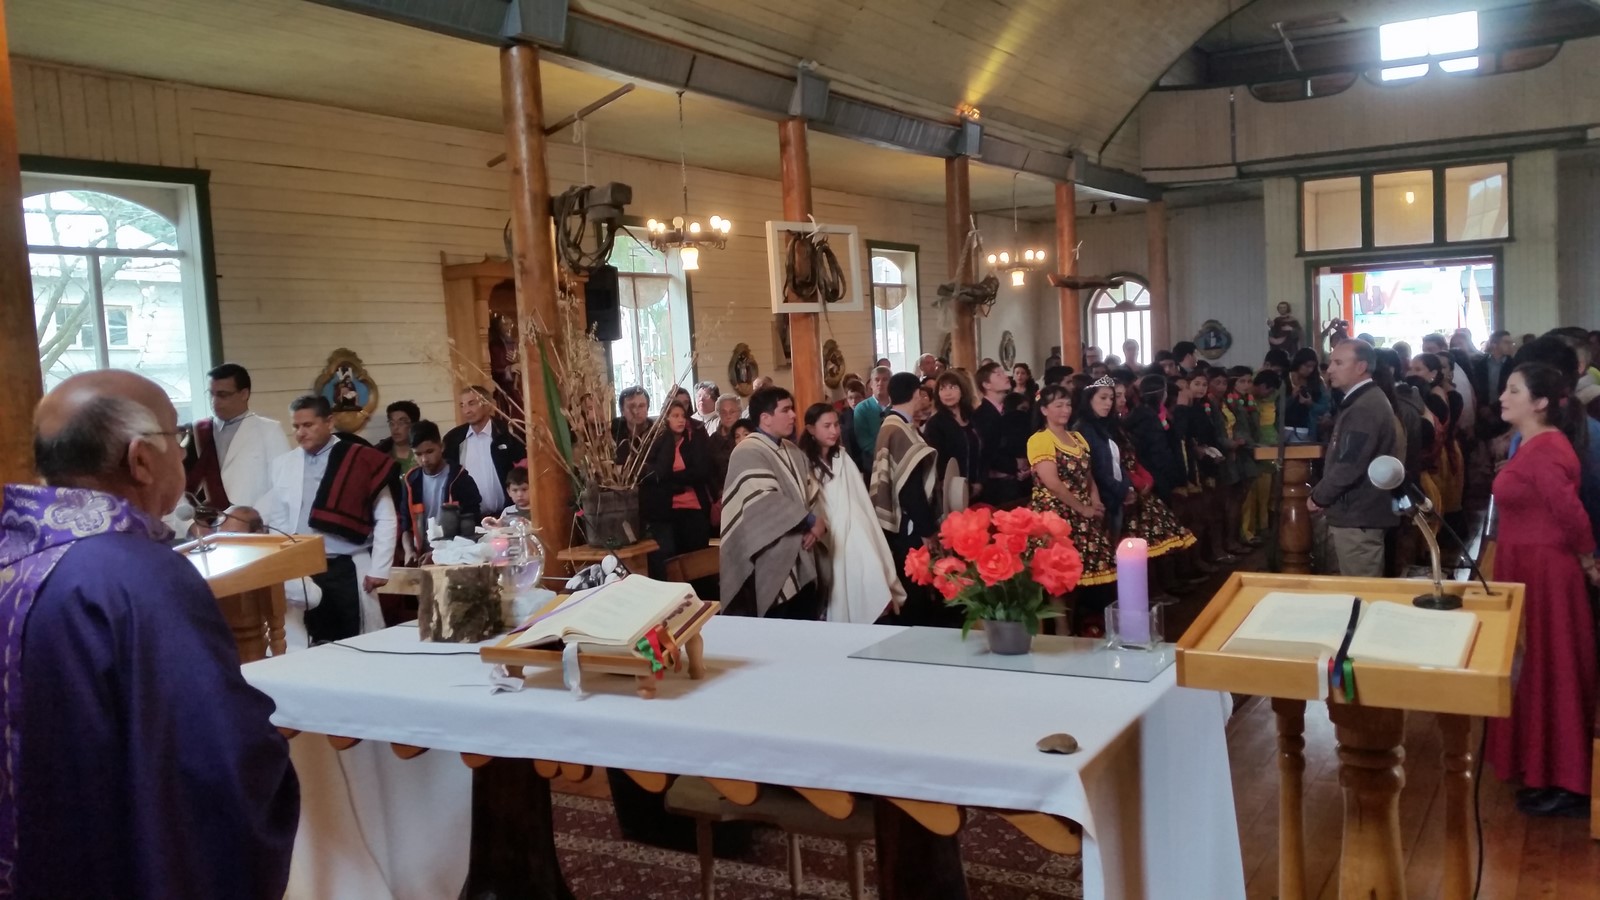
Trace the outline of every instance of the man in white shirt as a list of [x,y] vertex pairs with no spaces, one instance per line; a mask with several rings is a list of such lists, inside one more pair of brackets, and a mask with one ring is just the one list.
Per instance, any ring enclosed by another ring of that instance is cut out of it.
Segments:
[[327,556],[327,571],[309,579],[320,592],[320,601],[291,590],[304,607],[294,606],[285,628],[298,645],[298,613],[303,614],[304,631],[311,644],[339,640],[384,627],[376,591],[387,583],[397,540],[397,513],[394,493],[398,488],[397,468],[393,459],[378,450],[335,438],[330,406],[322,396],[306,395],[294,400],[290,407],[297,447],[273,461],[271,487],[259,506],[264,522],[276,530],[298,534],[321,534]]
[[214,416],[194,422],[185,464],[188,475],[186,489],[206,506],[219,511],[232,506],[255,506],[268,489],[271,462],[291,448],[279,422],[261,417],[250,411],[251,379],[247,370],[238,364],[226,363],[211,370],[209,392]]
[[478,487],[483,511],[496,512],[504,508],[507,502],[505,482],[512,469],[528,455],[524,443],[511,434],[499,417],[490,392],[482,386],[471,386],[460,393],[458,408],[463,423],[444,435],[444,455],[449,464],[465,468]]

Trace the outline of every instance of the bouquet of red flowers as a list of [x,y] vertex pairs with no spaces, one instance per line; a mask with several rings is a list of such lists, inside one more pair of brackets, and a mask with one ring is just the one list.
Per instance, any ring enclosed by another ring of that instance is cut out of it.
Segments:
[[976,621],[1006,621],[1024,623],[1030,635],[1037,634],[1040,621],[1060,614],[1049,606],[1046,595],[1062,596],[1076,587],[1083,572],[1081,557],[1070,539],[1070,524],[1056,513],[1022,508],[1010,511],[975,508],[950,514],[941,525],[937,549],[917,548],[908,554],[903,571],[916,584],[935,587],[949,604],[965,609],[964,636]]

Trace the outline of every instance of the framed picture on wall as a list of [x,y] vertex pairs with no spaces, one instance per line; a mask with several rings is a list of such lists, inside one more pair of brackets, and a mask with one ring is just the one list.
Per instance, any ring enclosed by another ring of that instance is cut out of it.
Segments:
[[856,226],[820,224],[809,222],[767,221],[766,230],[772,312],[781,314],[835,312],[858,312],[864,309],[863,280],[866,276],[859,231]]

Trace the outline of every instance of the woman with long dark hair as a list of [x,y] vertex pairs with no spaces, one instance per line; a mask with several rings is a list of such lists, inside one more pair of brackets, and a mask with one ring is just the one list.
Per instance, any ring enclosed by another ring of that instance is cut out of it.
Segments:
[[974,392],[966,376],[951,369],[938,375],[935,392],[935,411],[922,428],[924,439],[936,450],[939,494],[942,499],[941,514],[964,509],[976,494],[983,443],[972,423],[972,413],[976,405]]
[[1127,508],[1138,496],[1133,489],[1129,470],[1124,466],[1122,454],[1127,439],[1118,421],[1115,410],[1115,383],[1107,376],[1091,383],[1078,393],[1069,427],[1087,442],[1091,456],[1091,469],[1101,500],[1105,507],[1107,532],[1112,535],[1120,534]]
[[1293,357],[1288,375],[1288,401],[1284,416],[1285,427],[1299,429],[1311,441],[1318,440],[1319,423],[1332,409],[1331,392],[1324,383],[1320,372],[1318,354],[1312,347],[1302,347]]
[[1082,558],[1083,575],[1073,596],[1070,627],[1075,634],[1081,631],[1090,616],[1101,613],[1116,595],[1110,587],[1116,580],[1114,539],[1106,524],[1107,509],[1093,476],[1091,450],[1087,441],[1069,428],[1073,410],[1069,389],[1058,385],[1047,385],[1040,391],[1038,407],[1045,416],[1045,428],[1029,438],[1027,450],[1035,478],[1030,507],[1036,511],[1050,511],[1062,516],[1072,528],[1070,539]]
[[805,412],[798,443],[810,463],[811,474],[820,484],[820,497],[828,528],[819,542],[822,553],[818,568],[824,579],[827,620],[870,624],[899,609],[906,598],[890,551],[865,486],[865,482],[850,455],[843,451],[838,412],[830,403],[813,403]]
[[1175,490],[1186,483],[1185,469],[1172,432],[1173,424],[1168,406],[1169,384],[1165,375],[1150,374],[1138,381],[1139,404],[1132,406],[1122,422],[1129,437],[1124,453],[1124,463],[1130,471],[1146,473],[1146,478],[1135,477],[1139,496],[1123,526],[1123,535],[1145,539],[1151,560],[1160,560],[1155,566],[1156,577],[1166,593],[1175,594],[1196,578],[1179,575],[1179,570],[1197,568],[1181,554],[1196,544],[1195,536],[1180,523],[1166,502]]
[[1586,584],[1600,584],[1594,538],[1578,494],[1581,466],[1575,447],[1586,438],[1584,414],[1575,404],[1568,377],[1552,366],[1527,362],[1514,369],[1500,398],[1502,420],[1519,432],[1521,445],[1494,480],[1493,495],[1502,523],[1497,543],[1495,573],[1497,580],[1525,583],[1523,646],[1510,719],[1488,719],[1486,755],[1500,779],[1524,784],[1518,795],[1518,808],[1531,815],[1588,815],[1597,673],[1595,630]]
[[649,448],[639,491],[640,511],[648,532],[660,547],[649,555],[650,576],[658,579],[665,578],[665,561],[671,557],[707,547],[711,536],[711,486],[714,470],[707,441],[702,431],[700,438],[691,437],[691,431],[701,431],[699,423],[690,421],[688,410],[680,403],[669,403],[664,412],[666,427]]
[[1464,403],[1450,381],[1449,369],[1441,354],[1421,353],[1411,360],[1410,375],[1426,379],[1429,396],[1438,398],[1438,405],[1425,400],[1438,421],[1437,439],[1438,457],[1433,476],[1441,497],[1440,514],[1453,515],[1462,509],[1463,461],[1458,436],[1458,418]]

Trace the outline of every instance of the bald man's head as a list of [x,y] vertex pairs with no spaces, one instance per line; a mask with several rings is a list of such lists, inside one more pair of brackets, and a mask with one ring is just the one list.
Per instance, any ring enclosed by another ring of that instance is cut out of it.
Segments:
[[103,370],[71,376],[45,395],[34,415],[34,446],[37,468],[48,485],[92,488],[121,496],[149,514],[160,517],[171,511],[181,497],[185,481],[181,450],[177,441],[177,413],[161,387],[145,377],[123,370]]

